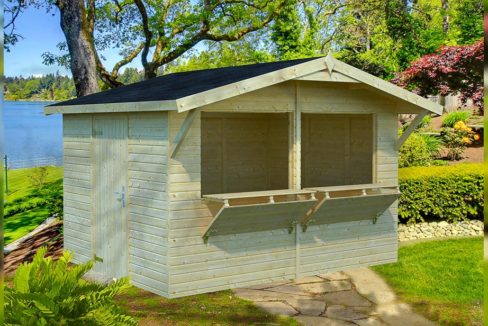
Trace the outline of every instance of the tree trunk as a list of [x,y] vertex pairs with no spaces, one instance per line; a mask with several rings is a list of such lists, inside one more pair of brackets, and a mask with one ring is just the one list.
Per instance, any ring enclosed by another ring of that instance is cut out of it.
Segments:
[[96,56],[90,24],[85,16],[85,6],[83,0],[62,0],[57,2],[60,13],[61,27],[65,35],[70,56],[70,66],[76,88],[76,92],[78,97],[98,92],[99,91],[96,62]]
[[449,30],[449,17],[448,13],[449,5],[448,0],[441,0],[442,10],[442,20],[443,32],[447,34]]

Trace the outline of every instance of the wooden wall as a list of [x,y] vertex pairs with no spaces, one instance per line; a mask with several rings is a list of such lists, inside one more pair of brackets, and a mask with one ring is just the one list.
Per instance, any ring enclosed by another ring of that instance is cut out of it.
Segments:
[[[128,176],[126,208],[128,212],[128,245],[129,275],[133,284],[158,294],[167,295],[168,285],[167,263],[168,205],[167,180],[168,125],[167,112],[133,113],[127,115],[128,141]],[[64,151],[64,245],[66,249],[74,252],[75,262],[80,263],[93,258],[95,238],[94,228],[96,207],[95,195],[97,187],[93,167],[97,160],[93,151],[93,114],[72,115],[66,114],[63,117]]]
[[[372,265],[395,261],[397,256],[396,227],[396,203],[378,219],[377,225],[369,221],[342,223],[332,225],[310,226],[305,233],[300,232],[299,266],[296,266],[295,234],[289,234],[286,229],[242,234],[237,229],[234,235],[211,236],[205,245],[202,235],[212,216],[201,196],[201,119],[197,117],[174,159],[169,160],[169,245],[168,250],[169,296],[175,297],[271,282],[327,272],[351,267]],[[225,112],[294,112],[296,103],[304,113],[332,113],[373,114],[375,149],[373,179],[377,182],[395,182],[397,173],[395,144],[397,137],[395,104],[376,94],[372,94],[363,89],[343,89],[329,83],[299,82],[298,92],[293,81],[203,107],[203,114],[214,111]],[[186,115],[170,111],[169,116],[170,140],[174,138]],[[203,131],[210,133],[221,127],[218,125]],[[282,99],[276,94],[282,94]],[[214,154],[219,155],[218,149]]]
[[202,125],[201,146],[202,158],[202,194],[211,194],[280,189],[286,189],[288,185],[288,115],[282,113],[268,114],[236,113],[228,114],[204,112],[201,117]]
[[372,183],[373,179],[373,118],[371,114],[355,115],[325,114],[302,114],[302,132],[301,165],[302,187],[314,187]]
[[168,291],[167,257],[168,213],[168,198],[167,187],[168,175],[167,171],[168,135],[168,116],[166,112],[158,112],[154,113],[129,114],[128,167],[128,177],[129,181],[128,190],[129,228],[129,274],[134,285],[161,295],[167,295]]
[[87,261],[93,258],[92,241],[93,222],[92,209],[92,190],[94,187],[94,181],[92,173],[92,119],[91,115],[63,115],[64,181],[64,216],[63,220],[64,228],[64,248],[74,253],[74,262],[79,263]]

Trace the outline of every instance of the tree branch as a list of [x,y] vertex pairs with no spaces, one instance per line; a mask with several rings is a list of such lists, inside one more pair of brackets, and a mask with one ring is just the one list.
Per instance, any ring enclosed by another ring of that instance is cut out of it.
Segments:
[[141,61],[146,73],[150,69],[150,65],[147,60],[148,53],[150,48],[153,35],[149,27],[149,21],[146,9],[144,5],[141,0],[134,0],[142,19],[143,31],[145,39],[144,45],[142,50]]
[[144,43],[140,43],[129,55],[115,64],[112,70],[111,75],[116,78],[118,77],[118,72],[120,68],[129,63],[139,54],[144,47]]

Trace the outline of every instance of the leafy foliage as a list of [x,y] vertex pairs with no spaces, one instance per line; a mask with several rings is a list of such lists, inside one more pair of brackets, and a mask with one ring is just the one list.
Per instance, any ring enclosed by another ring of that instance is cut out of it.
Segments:
[[448,151],[448,155],[447,155],[450,160],[456,160],[461,159],[464,152],[467,146],[472,143],[475,138],[476,134],[472,130],[472,129],[465,124],[464,121],[459,121],[455,123],[453,128],[444,127],[441,131],[441,136],[446,147]]
[[75,96],[75,90],[73,80],[69,77],[56,74],[50,74],[40,77],[7,77],[5,80],[5,99],[10,100],[36,99],[41,100],[62,100],[71,98]]
[[449,221],[457,221],[469,218],[478,219],[483,219],[484,188],[483,183],[484,173],[488,172],[483,164],[458,164],[451,166],[427,167],[412,167],[399,169],[399,182],[401,194],[399,201],[399,216],[402,221],[411,223],[424,221],[424,219],[439,219]]
[[[440,138],[432,135],[426,134],[420,134],[424,141],[428,151],[430,153],[431,157],[435,159],[439,156],[441,150],[444,144],[443,140]],[[432,162],[433,165],[436,165],[436,162]]]
[[449,127],[453,128],[456,123],[460,121],[467,122],[471,115],[471,111],[453,111],[444,116],[442,122],[442,126],[445,127]]
[[114,296],[129,287],[126,279],[120,279],[106,286],[85,281],[81,278],[94,266],[92,261],[79,265],[69,267],[72,256],[68,251],[57,261],[45,257],[47,250],[44,246],[38,250],[32,262],[22,264],[17,270],[13,282],[12,289],[4,285],[5,297],[5,325],[136,325],[137,323],[132,317],[122,314],[114,302]]
[[417,166],[427,166],[431,165],[433,160],[432,155],[427,144],[425,140],[422,136],[417,133],[413,133],[407,139],[400,149],[399,156],[399,160],[398,164],[400,168],[404,167]]
[[451,39],[460,45],[471,44],[482,38],[484,33],[483,28],[483,5],[481,0],[463,0],[453,2],[452,5],[454,9],[451,15],[452,19],[450,23],[451,27],[449,33]]
[[204,43],[209,49],[188,57],[181,57],[165,66],[163,73],[170,73],[203,69],[217,68],[230,66],[273,61],[274,57],[267,51],[263,48],[255,46],[259,44],[262,36],[259,32],[235,42],[222,42],[211,44]]
[[472,45],[458,46],[446,46],[442,47],[435,53],[424,56],[412,63],[410,67],[395,77],[392,81],[398,85],[411,90],[423,96],[439,94],[442,95],[455,94],[459,93],[461,101],[466,104],[468,100],[472,100],[473,104],[483,111],[483,62],[484,58],[483,47],[483,43],[481,40]]
[[42,188],[45,183],[48,176],[48,170],[46,166],[41,166],[43,167],[38,167],[34,168],[29,176],[28,176],[31,183],[34,187],[38,189]]
[[62,180],[57,180],[57,181],[48,183],[39,188],[32,191],[26,196],[19,198],[5,204],[4,217],[7,218],[16,214],[34,209],[35,208],[47,208],[50,216],[56,215],[58,218],[62,218],[63,214],[63,189]]

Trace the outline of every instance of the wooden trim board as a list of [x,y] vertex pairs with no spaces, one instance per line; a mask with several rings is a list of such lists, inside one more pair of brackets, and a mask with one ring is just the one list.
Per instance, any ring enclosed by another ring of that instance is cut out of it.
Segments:
[[424,111],[418,114],[408,127],[402,134],[399,138],[396,143],[396,149],[399,150],[403,144],[404,144],[407,139],[414,131],[421,122],[424,117],[428,114],[428,111],[424,110]]

